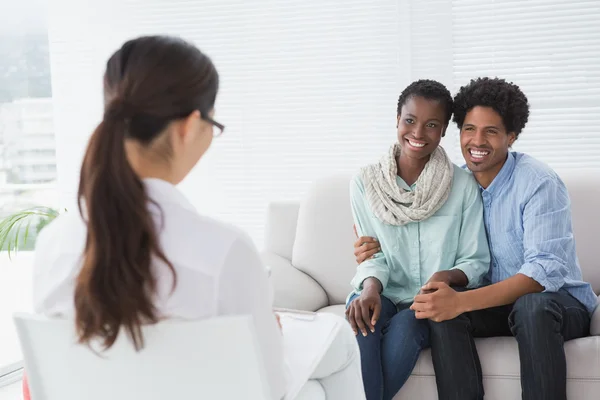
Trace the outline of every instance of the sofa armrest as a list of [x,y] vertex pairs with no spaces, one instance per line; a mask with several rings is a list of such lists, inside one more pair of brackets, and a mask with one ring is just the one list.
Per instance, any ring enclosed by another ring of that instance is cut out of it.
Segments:
[[264,264],[270,272],[270,277],[274,292],[274,306],[280,308],[287,308],[311,311],[315,311],[328,305],[328,299],[326,293],[320,285],[308,275],[298,270],[292,265],[290,260],[273,253],[265,252],[261,255]]
[[[599,304],[592,315],[590,327],[590,334],[593,336],[600,336],[600,304]],[[599,297],[599,303],[600,301],[600,295]]]

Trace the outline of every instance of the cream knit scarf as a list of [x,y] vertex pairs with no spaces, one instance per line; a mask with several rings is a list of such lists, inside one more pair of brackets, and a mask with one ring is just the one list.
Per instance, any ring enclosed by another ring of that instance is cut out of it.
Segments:
[[400,152],[400,144],[394,144],[379,163],[367,166],[361,169],[361,176],[365,189],[366,197],[375,216],[383,222],[392,225],[402,225],[427,219],[443,206],[449,196],[452,185],[454,168],[453,164],[442,147],[438,146],[431,156],[417,180],[414,191],[407,191],[398,186],[396,179],[397,173],[396,159]]

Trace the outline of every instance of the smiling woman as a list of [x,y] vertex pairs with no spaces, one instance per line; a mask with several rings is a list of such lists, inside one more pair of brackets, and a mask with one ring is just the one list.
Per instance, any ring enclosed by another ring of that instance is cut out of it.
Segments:
[[364,386],[368,399],[392,399],[409,377],[421,350],[429,346],[429,331],[426,322],[415,319],[415,313],[408,308],[414,297],[426,282],[443,282],[456,286],[476,286],[487,271],[489,263],[489,252],[482,219],[482,205],[477,186],[471,175],[452,163],[439,145],[450,120],[453,102],[449,92],[441,83],[429,80],[420,80],[409,85],[399,96],[397,118],[397,141],[379,163],[364,167],[351,183],[351,201],[357,233],[361,237],[354,246],[361,248],[374,237],[378,240],[370,258],[361,262],[352,282],[353,290],[348,299],[346,314],[357,336],[361,352]]
[[428,161],[433,152],[437,149],[447,127],[445,106],[441,104],[439,100],[431,99],[419,96],[414,96],[407,99],[401,107],[397,118],[398,140],[401,151],[398,157],[400,175],[404,178],[408,185],[412,185],[418,177],[418,173]]

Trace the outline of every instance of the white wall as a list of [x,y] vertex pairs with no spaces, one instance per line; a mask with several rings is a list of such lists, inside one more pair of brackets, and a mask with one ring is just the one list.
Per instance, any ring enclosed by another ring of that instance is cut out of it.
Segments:
[[182,36],[194,42],[212,57],[222,77],[216,119],[227,125],[227,130],[181,187],[202,212],[213,214],[242,225],[260,242],[264,212],[267,202],[273,199],[299,198],[309,182],[324,174],[355,170],[361,165],[375,160],[394,141],[396,102],[400,91],[410,80],[408,61],[402,50],[408,47],[408,25],[399,1],[376,2],[331,0],[318,2],[254,1],[105,1],[53,0],[50,6],[50,29],[52,80],[55,103],[59,188],[63,205],[73,210],[80,163],[88,137],[101,117],[101,78],[105,61],[121,42],[134,36],[151,33],[168,33]]
[[[520,84],[532,102],[532,117],[515,149],[530,152],[553,166],[575,168],[600,165],[600,27],[592,22],[600,16],[600,2],[543,0],[522,1],[510,0],[382,0],[371,2],[360,0],[287,1],[283,0],[106,0],[50,0],[50,41],[59,184],[62,205],[73,210],[80,164],[86,142],[102,113],[101,79],[106,59],[124,40],[143,34],[170,33],[191,40],[212,57],[223,79],[215,118],[228,126],[225,132],[180,188],[202,212],[223,218],[248,229],[259,244],[262,238],[264,209],[270,200],[299,199],[310,182],[322,175],[356,170],[359,166],[375,161],[395,139],[395,117],[398,94],[408,83],[419,78],[438,79],[454,91],[477,75],[500,76]],[[452,125],[443,144],[456,162],[461,162],[457,130]]]

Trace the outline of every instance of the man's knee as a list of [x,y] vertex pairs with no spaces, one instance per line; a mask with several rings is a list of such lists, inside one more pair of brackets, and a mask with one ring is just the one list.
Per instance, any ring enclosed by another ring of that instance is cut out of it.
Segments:
[[463,314],[453,319],[440,322],[436,322],[431,320],[427,320],[429,326],[430,332],[432,336],[444,336],[451,332],[462,330],[467,330],[470,323],[468,318]]
[[515,303],[509,318],[509,323],[514,335],[517,329],[523,329],[527,330],[543,326],[547,327],[549,323],[550,325],[560,321],[562,315],[560,306],[555,299],[556,293],[530,293],[519,298]]

